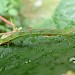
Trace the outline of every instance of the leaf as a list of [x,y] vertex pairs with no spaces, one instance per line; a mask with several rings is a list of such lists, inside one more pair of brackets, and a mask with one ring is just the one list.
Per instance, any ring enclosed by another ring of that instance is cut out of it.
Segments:
[[6,6],[7,6],[8,2],[8,0],[0,0],[0,15],[4,15]]
[[56,10],[55,14],[53,18],[53,20],[56,26],[56,28],[62,28],[60,29],[69,28],[75,27],[75,12],[74,14],[75,10],[75,0],[71,1],[73,0],[61,0],[61,2],[57,9]]
[[16,74],[19,75],[25,74],[28,75],[42,75],[40,74],[47,75],[59,75],[66,74],[64,73],[68,70],[66,69],[71,69],[73,70],[75,66],[74,63],[69,61],[70,58],[75,56],[75,34],[74,34],[70,36],[55,36],[49,37],[37,36],[25,37],[27,36],[20,37],[12,41],[12,44],[7,47],[6,45],[0,46],[0,75],[6,75],[4,74],[9,75],[7,74],[12,75]]
[[12,16],[17,16],[18,14],[17,10],[13,8],[9,10],[8,9],[8,14]]

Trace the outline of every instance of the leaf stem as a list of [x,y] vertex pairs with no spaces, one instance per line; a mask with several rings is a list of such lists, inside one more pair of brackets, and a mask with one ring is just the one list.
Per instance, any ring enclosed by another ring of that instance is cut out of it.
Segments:
[[0,19],[12,27],[14,27],[14,24],[6,19],[4,17],[0,16]]

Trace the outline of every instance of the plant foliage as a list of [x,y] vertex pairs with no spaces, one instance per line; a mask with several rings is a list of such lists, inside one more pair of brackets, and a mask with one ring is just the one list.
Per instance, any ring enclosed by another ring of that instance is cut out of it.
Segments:
[[[75,67],[75,34],[75,28],[71,29],[67,29],[74,26],[74,17],[75,1],[69,0],[61,0],[60,4],[57,8],[54,15],[52,17],[51,21],[55,26],[57,28],[61,28],[58,30],[52,30],[46,31],[48,30],[43,30],[41,29],[40,31],[36,30],[31,30],[23,32],[23,36],[22,37],[19,33],[18,37],[16,37],[18,33],[16,30],[16,34],[10,36],[1,40],[1,38],[0,37],[0,41],[3,42],[1,46],[0,44],[0,75],[74,75]],[[21,1],[19,0],[0,0],[1,1],[0,4],[1,5],[0,8],[1,11],[0,12],[1,15],[6,16],[7,13],[7,16],[11,16],[13,17],[17,16],[17,9],[13,7],[17,7],[17,2]],[[43,22],[48,25],[49,22],[50,24],[49,20],[45,20],[48,22]],[[5,43],[10,43],[9,45]],[[29,22],[28,19],[27,22]],[[14,13],[11,13],[12,12]],[[63,29],[65,30],[62,30]]]

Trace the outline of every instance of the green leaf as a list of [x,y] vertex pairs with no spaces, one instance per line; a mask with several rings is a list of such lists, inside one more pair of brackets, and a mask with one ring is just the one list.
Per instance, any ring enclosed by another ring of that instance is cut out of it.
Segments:
[[61,0],[61,2],[57,9],[53,18],[54,22],[56,26],[56,28],[62,28],[62,29],[66,28],[75,27],[75,0],[71,1],[73,0]]
[[9,9],[11,10],[8,10],[8,14],[12,16],[17,16],[18,14],[17,10],[13,8]]
[[0,0],[0,15],[4,15],[6,6],[7,6],[8,2],[8,0]]
[[75,56],[75,33],[74,35],[68,36],[56,36],[48,37],[38,36],[40,37],[35,36],[27,37],[26,39],[26,36],[20,37],[19,38],[14,40],[13,42],[12,40],[12,44],[7,47],[6,45],[0,46],[0,75],[13,75],[15,74],[20,75],[24,74],[23,75],[27,74],[25,75],[42,75],[40,74],[47,75],[61,75],[68,71],[68,69],[73,70],[75,69],[75,66],[72,60],[71,63],[69,60]]

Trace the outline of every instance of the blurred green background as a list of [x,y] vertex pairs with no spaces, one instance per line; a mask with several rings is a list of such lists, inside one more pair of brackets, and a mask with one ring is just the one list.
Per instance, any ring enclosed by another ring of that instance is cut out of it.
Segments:
[[[60,0],[0,0],[0,15],[4,17],[8,20],[10,21],[10,17],[11,18],[14,24],[18,27],[23,27],[23,30],[28,29],[48,29],[46,28],[51,29],[55,29],[56,27],[54,24],[52,17],[54,15],[55,11],[58,6],[60,2]],[[5,23],[1,20],[0,21],[0,32],[7,32],[11,30],[10,26]]]
[[[23,27],[23,30],[30,29],[65,29],[73,27],[75,27],[75,2],[74,0],[73,1],[69,0],[0,0],[0,15],[4,17],[8,20],[10,21],[10,17],[11,18],[14,24],[18,27]],[[0,21],[0,32],[6,32],[11,31],[11,30],[10,26],[5,23],[1,20]]]

